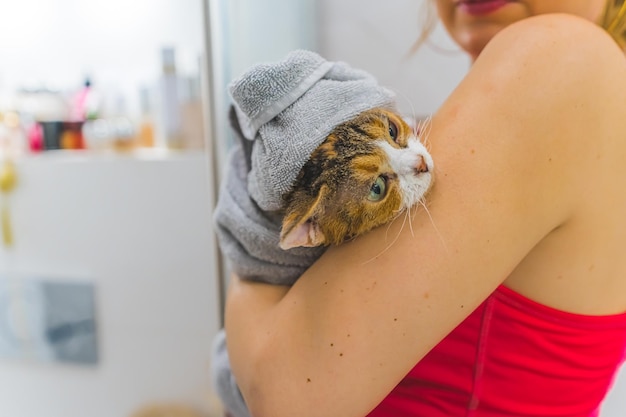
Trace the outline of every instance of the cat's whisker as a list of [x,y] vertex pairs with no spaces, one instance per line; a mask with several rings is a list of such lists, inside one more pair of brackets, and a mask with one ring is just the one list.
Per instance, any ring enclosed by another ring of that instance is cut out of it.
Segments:
[[385,240],[387,240],[388,236],[389,229],[390,229],[392,225],[396,220],[399,216],[400,213],[398,212],[387,224],[387,226],[385,236]]
[[[395,243],[398,239],[400,235],[400,234],[404,228],[406,223],[407,215],[403,216],[403,221],[401,227],[400,225],[400,229],[391,243],[380,252],[368,260],[361,265],[365,265],[375,260],[380,256],[389,250]],[[398,215],[393,218],[389,223],[388,228],[387,226],[387,231],[388,233],[389,229],[395,220],[401,216]],[[385,240],[386,241],[387,239],[387,234]]]
[[[407,103],[411,110],[410,114],[412,118],[413,122],[417,122],[417,116],[416,112],[415,107],[410,99],[408,95],[404,94],[401,92],[398,93],[399,98],[400,96]],[[415,123],[409,123],[412,127],[413,133],[417,135],[417,130],[418,132],[417,126],[419,126]]]
[[[403,220],[399,230],[390,246],[389,247],[395,243],[400,235],[400,234],[404,229],[406,225],[407,221],[407,217],[406,213],[407,213],[405,210],[405,215],[403,216]],[[411,223],[410,221],[409,223]]]
[[426,148],[426,149],[430,151],[430,145],[429,138],[432,128],[432,114],[423,119],[419,121],[418,128],[420,134],[419,138],[422,143]]
[[406,225],[408,217],[407,214],[409,212],[405,211],[405,216],[404,214],[403,219],[401,227],[398,233],[398,235],[400,234]]
[[405,218],[409,218],[409,226],[411,233],[412,237],[414,238],[415,236],[412,224],[413,217],[411,215],[411,206],[409,206],[406,212],[405,217]]
[[421,198],[418,203],[423,207],[425,211],[428,216],[433,227],[438,236],[446,251],[448,251],[448,247],[443,236],[440,232],[434,221],[434,220],[427,206],[424,198]]
[[[388,245],[380,252],[362,264],[365,265],[375,260],[389,250],[396,242],[405,226],[408,218],[409,220],[409,225],[413,238],[414,236],[414,231],[412,225],[412,221],[417,214],[417,211],[413,211],[412,216],[410,208],[405,211],[402,223],[398,232],[392,242]],[[442,235],[436,225],[424,198],[422,198],[416,203],[422,206],[428,216],[433,227],[446,251],[449,251],[448,247]],[[387,233],[389,232],[391,225],[401,216],[397,215],[388,223],[385,240],[387,240]]]
[[[416,216],[419,211],[420,210],[414,210],[412,216],[411,220],[413,221],[414,220]],[[417,203],[419,204],[423,204],[422,200],[420,199]]]
[[429,123],[429,118],[424,119],[420,120],[420,130],[421,136],[420,134],[420,139],[425,146],[428,142],[429,132],[430,121]]

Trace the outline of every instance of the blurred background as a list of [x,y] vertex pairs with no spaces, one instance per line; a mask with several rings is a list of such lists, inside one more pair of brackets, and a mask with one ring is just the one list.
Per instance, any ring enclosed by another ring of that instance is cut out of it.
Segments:
[[[0,22],[0,341],[0,417],[123,417],[156,416],[150,411],[169,407],[167,416],[220,416],[220,408],[212,393],[208,374],[210,342],[220,327],[226,271],[214,240],[211,217],[224,157],[231,141],[225,117],[229,104],[226,84],[255,62],[281,59],[290,49],[311,48],[331,60],[341,60],[369,71],[398,94],[401,111],[421,118],[433,113],[467,71],[469,63],[439,27],[417,54],[410,51],[420,32],[422,1],[325,0],[4,0]],[[626,385],[621,378],[612,394],[602,417],[622,417],[626,408]]]

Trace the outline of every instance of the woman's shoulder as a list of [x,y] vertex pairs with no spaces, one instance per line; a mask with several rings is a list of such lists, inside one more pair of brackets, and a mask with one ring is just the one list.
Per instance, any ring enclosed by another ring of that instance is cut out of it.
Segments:
[[[525,19],[510,25],[499,32],[486,47],[476,61],[474,67],[481,72],[490,66],[490,71],[505,69],[513,76],[534,71],[543,73],[546,78],[553,75],[561,79],[562,83],[587,81],[593,82],[595,78],[611,77],[610,87],[626,86],[626,79],[623,75],[626,68],[624,53],[607,32],[596,24],[580,17],[567,14],[544,14]],[[611,78],[614,75],[622,75],[617,79]]]
[[492,39],[486,50],[497,47],[516,47],[522,52],[531,53],[550,51],[559,55],[575,51],[579,54],[584,52],[591,47],[589,51],[606,48],[607,53],[624,56],[617,44],[606,31],[593,22],[575,15],[560,13],[539,15],[521,20],[506,27]]
[[[488,139],[483,149],[483,160],[492,163],[504,158],[506,166],[527,165],[533,170],[524,169],[522,178],[516,178],[511,169],[502,171],[500,179],[521,180],[532,175],[539,180],[538,188],[530,186],[529,191],[533,193],[545,190],[552,196],[547,204],[554,208],[562,202],[562,219],[570,218],[575,210],[592,203],[581,198],[582,193],[596,188],[601,175],[624,178],[621,172],[591,169],[581,175],[581,167],[590,166],[590,148],[602,149],[605,154],[623,155],[626,150],[624,110],[626,106],[626,58],[616,42],[601,28],[593,23],[578,17],[564,14],[548,14],[522,20],[501,30],[484,49],[464,79],[444,104],[436,116],[442,125],[448,126],[469,138],[468,147],[475,143],[477,134]],[[458,123],[459,115],[463,115],[463,123]]]
[[[622,277],[626,267],[616,254],[622,249],[626,228],[623,213],[626,209],[626,195],[621,191],[626,180],[626,168],[623,163],[626,152],[626,59],[614,40],[601,28],[583,19],[567,15],[544,15],[522,21],[503,29],[485,49],[461,84],[441,109],[437,119],[457,136],[463,134],[468,138],[467,147],[482,142],[480,166],[496,166],[491,175],[505,185],[499,195],[506,201],[515,201],[518,207],[532,207],[530,211],[516,218],[513,210],[499,211],[503,228],[507,221],[525,221],[529,226],[525,233],[540,225],[536,232],[544,233],[542,240],[525,257],[507,281],[530,297],[554,307],[585,314],[603,314],[623,310],[626,300],[622,295],[626,285]],[[606,288],[621,289],[611,296]],[[601,304],[595,304],[584,299],[601,300]],[[475,187],[474,193],[479,193],[482,184]],[[544,223],[544,219],[553,219],[551,224]],[[461,114],[464,123],[456,123]],[[479,142],[482,136],[489,140]],[[569,277],[557,280],[553,277]]]
[[[623,116],[623,110],[626,106],[626,60],[624,53],[606,31],[595,24],[579,17],[563,14],[546,14],[522,20],[503,29],[493,38],[473,64],[467,75],[442,108],[442,114],[448,108],[453,108],[461,102],[477,105],[488,101],[494,112],[482,113],[475,123],[485,123],[487,118],[492,129],[499,129],[498,123],[503,121],[510,132],[520,128],[520,135],[528,145],[535,139],[544,145],[547,138],[557,147],[569,144],[577,135],[597,133],[593,137],[600,140],[605,136],[599,128],[600,124],[611,126],[611,130],[626,131],[626,120]],[[573,127],[581,128],[574,131]]]
[[[626,130],[626,119],[622,116],[626,105],[626,58],[617,43],[607,32],[597,25],[579,17],[565,14],[546,14],[522,20],[505,28],[496,35],[477,59],[460,89],[466,93],[451,97],[452,103],[457,99],[488,100],[498,105],[500,120],[507,124],[509,129],[521,129],[519,133],[527,144],[532,144],[534,139],[550,153],[549,144],[560,150],[569,149],[574,160],[587,154],[571,141],[578,138],[581,147],[588,147],[590,143],[587,139],[593,138],[593,144],[600,146],[605,140],[618,147],[624,147],[623,134]],[[511,123],[512,119],[519,121],[518,125]],[[619,137],[616,142],[615,132],[620,132]],[[491,120],[495,127],[499,123]],[[477,97],[476,91],[483,93]]]
[[[596,32],[599,34],[606,33],[599,25],[589,20],[579,16],[568,13],[549,13],[545,14],[541,14],[520,20],[506,27],[506,30],[512,31],[528,29],[537,30],[542,28],[549,29],[556,29],[562,33],[564,29],[568,31],[578,30]],[[591,32],[586,32],[587,35]]]

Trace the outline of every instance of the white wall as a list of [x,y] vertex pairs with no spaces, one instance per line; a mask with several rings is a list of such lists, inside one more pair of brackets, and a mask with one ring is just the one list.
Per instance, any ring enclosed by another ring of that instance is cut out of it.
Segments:
[[321,0],[318,4],[319,24],[318,29],[318,49],[327,59],[345,61],[356,67],[362,68],[374,74],[380,83],[390,88],[398,94],[398,105],[403,112],[419,116],[428,115],[435,111],[464,75],[469,67],[469,60],[455,47],[441,28],[437,28],[429,43],[421,48],[417,54],[410,55],[409,51],[420,34],[419,19],[423,2],[412,0],[390,0],[384,3],[377,0]]
[[626,366],[623,366],[617,377],[614,385],[606,400],[600,417],[622,417],[626,416]]
[[96,287],[96,296],[100,361],[95,367],[81,367],[31,361],[0,360],[0,417],[126,417],[139,406],[152,401],[178,401],[204,408],[208,407],[210,396],[208,363],[211,339],[218,329],[217,290],[214,271],[213,246],[206,157],[201,153],[139,159],[121,156],[82,156],[51,152],[37,157],[24,158],[18,162],[19,185],[10,200],[16,245],[11,251],[0,247],[0,277],[26,278],[34,277],[93,283]]

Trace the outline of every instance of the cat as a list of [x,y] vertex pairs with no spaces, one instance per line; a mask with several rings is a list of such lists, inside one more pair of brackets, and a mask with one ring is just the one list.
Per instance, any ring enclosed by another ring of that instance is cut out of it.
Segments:
[[280,247],[285,250],[296,247],[311,247],[337,245],[390,221],[414,205],[422,202],[433,181],[433,159],[416,132],[399,114],[386,109],[376,108],[361,113],[354,118],[335,127],[325,140],[312,154],[299,173],[291,191],[284,196],[284,211],[280,239]]

